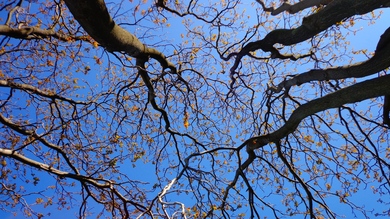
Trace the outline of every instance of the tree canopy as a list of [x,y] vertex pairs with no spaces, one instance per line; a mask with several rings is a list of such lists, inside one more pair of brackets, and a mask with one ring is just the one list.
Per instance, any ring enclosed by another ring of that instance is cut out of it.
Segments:
[[25,217],[40,218],[63,212],[82,218],[323,218],[390,216],[390,148],[389,143],[390,109],[390,27],[377,24],[389,18],[390,0],[293,0],[289,1],[261,0],[184,1],[156,0],[105,1],[101,0],[66,0],[62,1],[15,0],[0,2],[0,169],[0,210]]

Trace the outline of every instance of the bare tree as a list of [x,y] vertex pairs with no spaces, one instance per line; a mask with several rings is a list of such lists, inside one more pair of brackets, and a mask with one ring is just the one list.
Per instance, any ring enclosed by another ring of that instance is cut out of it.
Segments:
[[[276,218],[295,216],[310,218],[338,218],[347,213],[334,209],[335,200],[350,209],[350,214],[360,218],[390,214],[388,196],[390,192],[390,151],[389,147],[390,77],[387,73],[390,63],[390,28],[369,40],[376,41],[376,47],[357,49],[349,42],[349,36],[363,33],[355,26],[380,21],[390,0],[358,0],[296,1],[279,5],[281,1],[188,1],[140,1],[106,2],[102,0],[26,1],[0,2],[0,11],[3,18],[0,28],[0,148],[1,174],[0,207],[3,211],[38,218],[50,215],[58,209],[71,209],[78,217],[143,218]],[[368,193],[378,202],[375,209],[369,208],[355,198]]]

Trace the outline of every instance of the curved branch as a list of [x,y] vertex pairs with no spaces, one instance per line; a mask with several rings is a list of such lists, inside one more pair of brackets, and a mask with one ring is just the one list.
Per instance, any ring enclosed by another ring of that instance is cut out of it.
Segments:
[[[269,89],[274,92],[278,93],[282,91],[283,89],[288,90],[293,86],[313,81],[336,80],[340,79],[353,78],[359,78],[374,74],[389,67],[390,65],[390,43],[383,42],[384,37],[381,37],[381,39],[378,43],[378,46],[375,55],[367,61],[358,63],[353,65],[344,66],[335,68],[321,69],[310,70],[310,71],[297,75],[290,79],[282,82],[275,87],[270,87]],[[388,36],[390,33],[390,28],[388,28],[382,36],[387,34]]]
[[242,58],[252,52],[260,49],[265,52],[271,52],[276,49],[272,46],[277,43],[284,45],[293,45],[304,41],[327,29],[338,22],[355,15],[364,14],[379,8],[389,7],[390,5],[388,0],[334,0],[328,4],[325,8],[303,19],[302,25],[297,28],[289,29],[277,29],[270,32],[261,40],[251,42],[246,45],[237,53],[232,53],[224,60],[227,60],[234,56],[236,56],[235,62],[230,71],[230,74],[233,75],[238,67]]
[[[9,24],[11,20],[11,18],[14,12],[19,8],[20,8],[20,7],[23,2],[23,0],[19,0],[19,1],[16,6],[12,9],[10,11],[8,14],[7,19],[5,23],[6,25],[10,25]],[[9,6],[14,3],[9,3],[9,4],[3,7],[2,9],[6,7],[7,6]]]
[[84,36],[73,36],[61,34],[52,29],[43,29],[36,27],[29,26],[25,26],[21,28],[13,28],[6,25],[0,25],[0,35],[8,36],[10,37],[22,39],[37,39],[53,37],[60,40],[64,41],[75,40],[84,40],[87,38]]
[[144,44],[135,36],[115,23],[109,14],[104,0],[66,0],[64,1],[75,18],[89,35],[109,51],[112,52],[118,51],[119,52],[124,52],[130,56],[143,59],[151,57],[159,62],[164,69],[168,68],[175,73],[176,69],[173,63],[169,62],[165,56],[159,51],[153,48],[148,47]]
[[0,123],[4,125],[9,127],[19,133],[25,136],[29,136],[39,141],[44,145],[54,150],[58,153],[62,155],[66,162],[73,171],[77,174],[79,174],[79,172],[75,166],[73,164],[69,158],[64,150],[58,145],[52,143],[47,140],[40,135],[37,134],[35,130],[29,130],[22,127],[13,122],[2,114],[0,114]]
[[25,164],[56,175],[56,176],[75,179],[76,180],[88,183],[98,187],[105,188],[109,188],[112,184],[108,181],[104,183],[100,183],[95,180],[85,176],[68,172],[62,171],[46,164],[33,160],[13,150],[9,149],[0,148],[0,155],[8,157],[10,157],[21,162]]
[[[144,210],[147,208],[131,200],[129,200],[121,194],[118,190],[114,188],[115,183],[113,181],[105,179],[95,179],[89,176],[82,175],[78,173],[73,173],[67,172],[60,170],[48,165],[31,159],[13,150],[8,149],[0,148],[0,156],[10,157],[21,162],[22,163],[32,167],[34,167],[47,172],[55,175],[62,178],[68,178],[76,180],[84,184],[84,183],[92,185],[98,188],[106,188],[111,190],[113,194],[115,194],[117,198],[121,199],[124,202],[128,202],[136,207],[140,210]],[[102,180],[102,183],[98,182]]]
[[329,3],[334,0],[302,0],[297,3],[292,5],[291,5],[287,3],[284,3],[279,7],[277,9],[273,10],[271,14],[273,15],[277,15],[282,12],[285,11],[289,12],[290,14],[294,14],[307,8],[317,6],[330,4]]
[[379,96],[390,95],[390,75],[384,76],[369,80],[344,88],[320,98],[311,101],[298,107],[283,126],[274,132],[266,135],[254,137],[259,144],[247,144],[247,150],[253,150],[262,147],[271,142],[275,142],[285,137],[290,133],[292,133],[303,119],[318,112],[333,108],[339,107],[345,104],[359,102],[370,98],[374,98]]
[[6,80],[0,80],[0,87],[7,87],[25,91],[34,93],[43,97],[49,98],[53,100],[56,99],[68,102],[72,104],[76,104],[87,105],[87,103],[85,102],[73,100],[73,99],[61,96],[53,92],[47,91],[46,91],[39,89],[38,88],[28,84],[16,83],[12,81]]

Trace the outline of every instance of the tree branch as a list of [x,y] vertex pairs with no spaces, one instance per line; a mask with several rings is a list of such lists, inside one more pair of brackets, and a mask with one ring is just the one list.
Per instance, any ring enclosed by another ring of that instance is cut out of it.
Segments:
[[62,171],[46,164],[33,160],[13,150],[8,149],[0,148],[0,155],[8,157],[10,157],[21,162],[25,164],[56,175],[56,176],[75,179],[76,180],[88,183],[98,187],[105,188],[107,188],[111,186],[111,184],[108,180],[104,183],[100,183],[95,180],[85,176],[68,172]]
[[289,12],[290,14],[294,14],[307,8],[317,6],[330,4],[329,3],[334,0],[302,0],[297,3],[292,5],[289,5],[291,4],[284,2],[281,6],[271,12],[272,15],[276,15],[285,11]]
[[317,99],[311,101],[298,107],[283,126],[274,132],[266,135],[254,137],[251,139],[256,139],[259,144],[251,144],[247,146],[247,150],[253,150],[262,147],[271,142],[275,142],[285,137],[294,131],[302,120],[306,117],[325,110],[339,107],[345,104],[359,102],[367,99],[385,95],[390,95],[390,75],[384,76],[362,82],[356,84],[342,89]]
[[[282,91],[283,89],[288,90],[293,86],[313,81],[336,80],[340,79],[353,78],[359,78],[374,74],[389,67],[390,65],[390,43],[386,42],[386,44],[383,36],[378,43],[378,46],[375,55],[367,61],[358,63],[353,65],[344,66],[335,68],[321,69],[310,70],[310,71],[297,75],[290,79],[284,81],[280,83],[275,87],[270,87],[269,89],[274,92],[278,93]],[[382,36],[387,34],[388,36],[390,33],[390,28],[388,28]]]
[[141,42],[137,37],[121,27],[117,25],[109,14],[104,0],[66,0],[64,1],[75,18],[89,35],[109,51],[112,52],[118,51],[119,52],[124,52],[130,56],[143,59],[151,57],[159,62],[164,69],[169,68],[172,72],[176,73],[176,68],[173,63],[168,61],[164,54],[153,48],[148,47]]
[[25,39],[29,40],[34,39],[39,39],[53,37],[60,40],[64,41],[75,40],[84,40],[87,38],[84,36],[73,36],[61,34],[57,32],[53,29],[43,29],[36,27],[28,26],[24,26],[21,28],[13,28],[6,25],[0,25],[0,35],[2,35],[20,39]]
[[[128,202],[136,207],[140,210],[145,210],[146,207],[126,198],[114,187],[115,183],[113,181],[105,179],[95,179],[89,176],[62,171],[46,164],[33,160],[13,150],[8,149],[0,148],[0,156],[10,157],[21,162],[22,163],[32,167],[34,167],[47,172],[63,178],[68,178],[76,180],[84,184],[89,184],[94,186],[98,188],[105,188],[110,189],[111,193],[116,195],[117,198],[121,200],[125,203]],[[103,183],[98,182],[102,181]]]
[[28,84],[15,83],[15,82],[8,80],[0,80],[0,87],[7,87],[25,91],[33,93],[43,97],[45,97],[53,100],[56,99],[68,102],[72,104],[76,104],[87,105],[87,103],[82,101],[76,101],[70,98],[64,97],[57,94],[53,92],[47,91],[46,91],[39,89],[38,88]]
[[272,46],[277,43],[284,45],[293,45],[304,41],[327,29],[338,22],[355,15],[364,14],[379,8],[386,7],[390,7],[389,0],[334,0],[323,9],[303,19],[302,25],[297,28],[289,29],[277,29],[270,32],[261,40],[251,42],[246,45],[237,53],[232,53],[224,60],[229,60],[231,57],[236,56],[234,63],[230,71],[231,76],[235,74],[236,69],[237,69],[242,58],[252,52],[257,50],[261,50],[265,52],[271,52],[276,49]]

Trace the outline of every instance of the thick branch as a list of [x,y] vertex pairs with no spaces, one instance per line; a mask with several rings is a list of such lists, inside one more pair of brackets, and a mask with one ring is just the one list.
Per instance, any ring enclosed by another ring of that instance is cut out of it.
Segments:
[[383,123],[387,125],[390,129],[390,95],[385,95],[384,99],[383,110]]
[[[352,65],[333,68],[313,70],[300,74],[288,80],[283,81],[275,87],[272,87],[269,89],[277,93],[284,89],[288,90],[290,87],[313,81],[336,80],[350,78],[358,78],[367,76],[376,73],[389,67],[390,65],[390,43],[386,41],[384,37],[381,37],[381,40],[379,41],[377,50],[374,56],[370,59],[364,62],[359,63]],[[385,31],[386,32],[382,36],[390,34],[390,28]]]
[[276,15],[283,12],[284,11],[286,11],[292,14],[294,14],[307,8],[317,6],[330,4],[329,3],[334,0],[302,0],[297,3],[292,5],[291,5],[288,3],[284,3],[279,7],[277,9],[273,10],[271,14],[274,15]]
[[271,142],[275,142],[285,137],[290,133],[292,133],[303,119],[318,112],[342,106],[342,105],[352,103],[359,102],[371,98],[373,98],[385,95],[390,95],[390,75],[384,76],[369,80],[347,87],[325,96],[311,101],[298,107],[292,114],[286,123],[280,128],[274,132],[263,136],[258,136],[253,138],[262,144],[248,144],[247,150],[253,150],[261,147]]
[[169,67],[172,71],[176,72],[175,66],[167,60],[163,54],[154,48],[150,48],[145,45],[135,36],[115,23],[109,14],[104,0],[66,0],[64,1],[75,18],[89,35],[108,50],[112,52],[116,51],[120,52],[124,52],[133,57],[140,58],[150,57],[156,59],[161,64],[164,69]]
[[309,16],[304,18],[301,26],[293,29],[277,29],[270,32],[261,40],[249,43],[242,48],[240,52],[231,54],[226,58],[229,59],[233,56],[237,56],[235,62],[231,69],[231,74],[234,74],[242,58],[252,52],[258,50],[262,50],[266,52],[271,52],[276,49],[272,46],[277,43],[285,45],[293,45],[304,41],[327,29],[338,22],[355,15],[368,13],[376,9],[390,6],[389,0],[334,0],[328,4],[325,8]]

